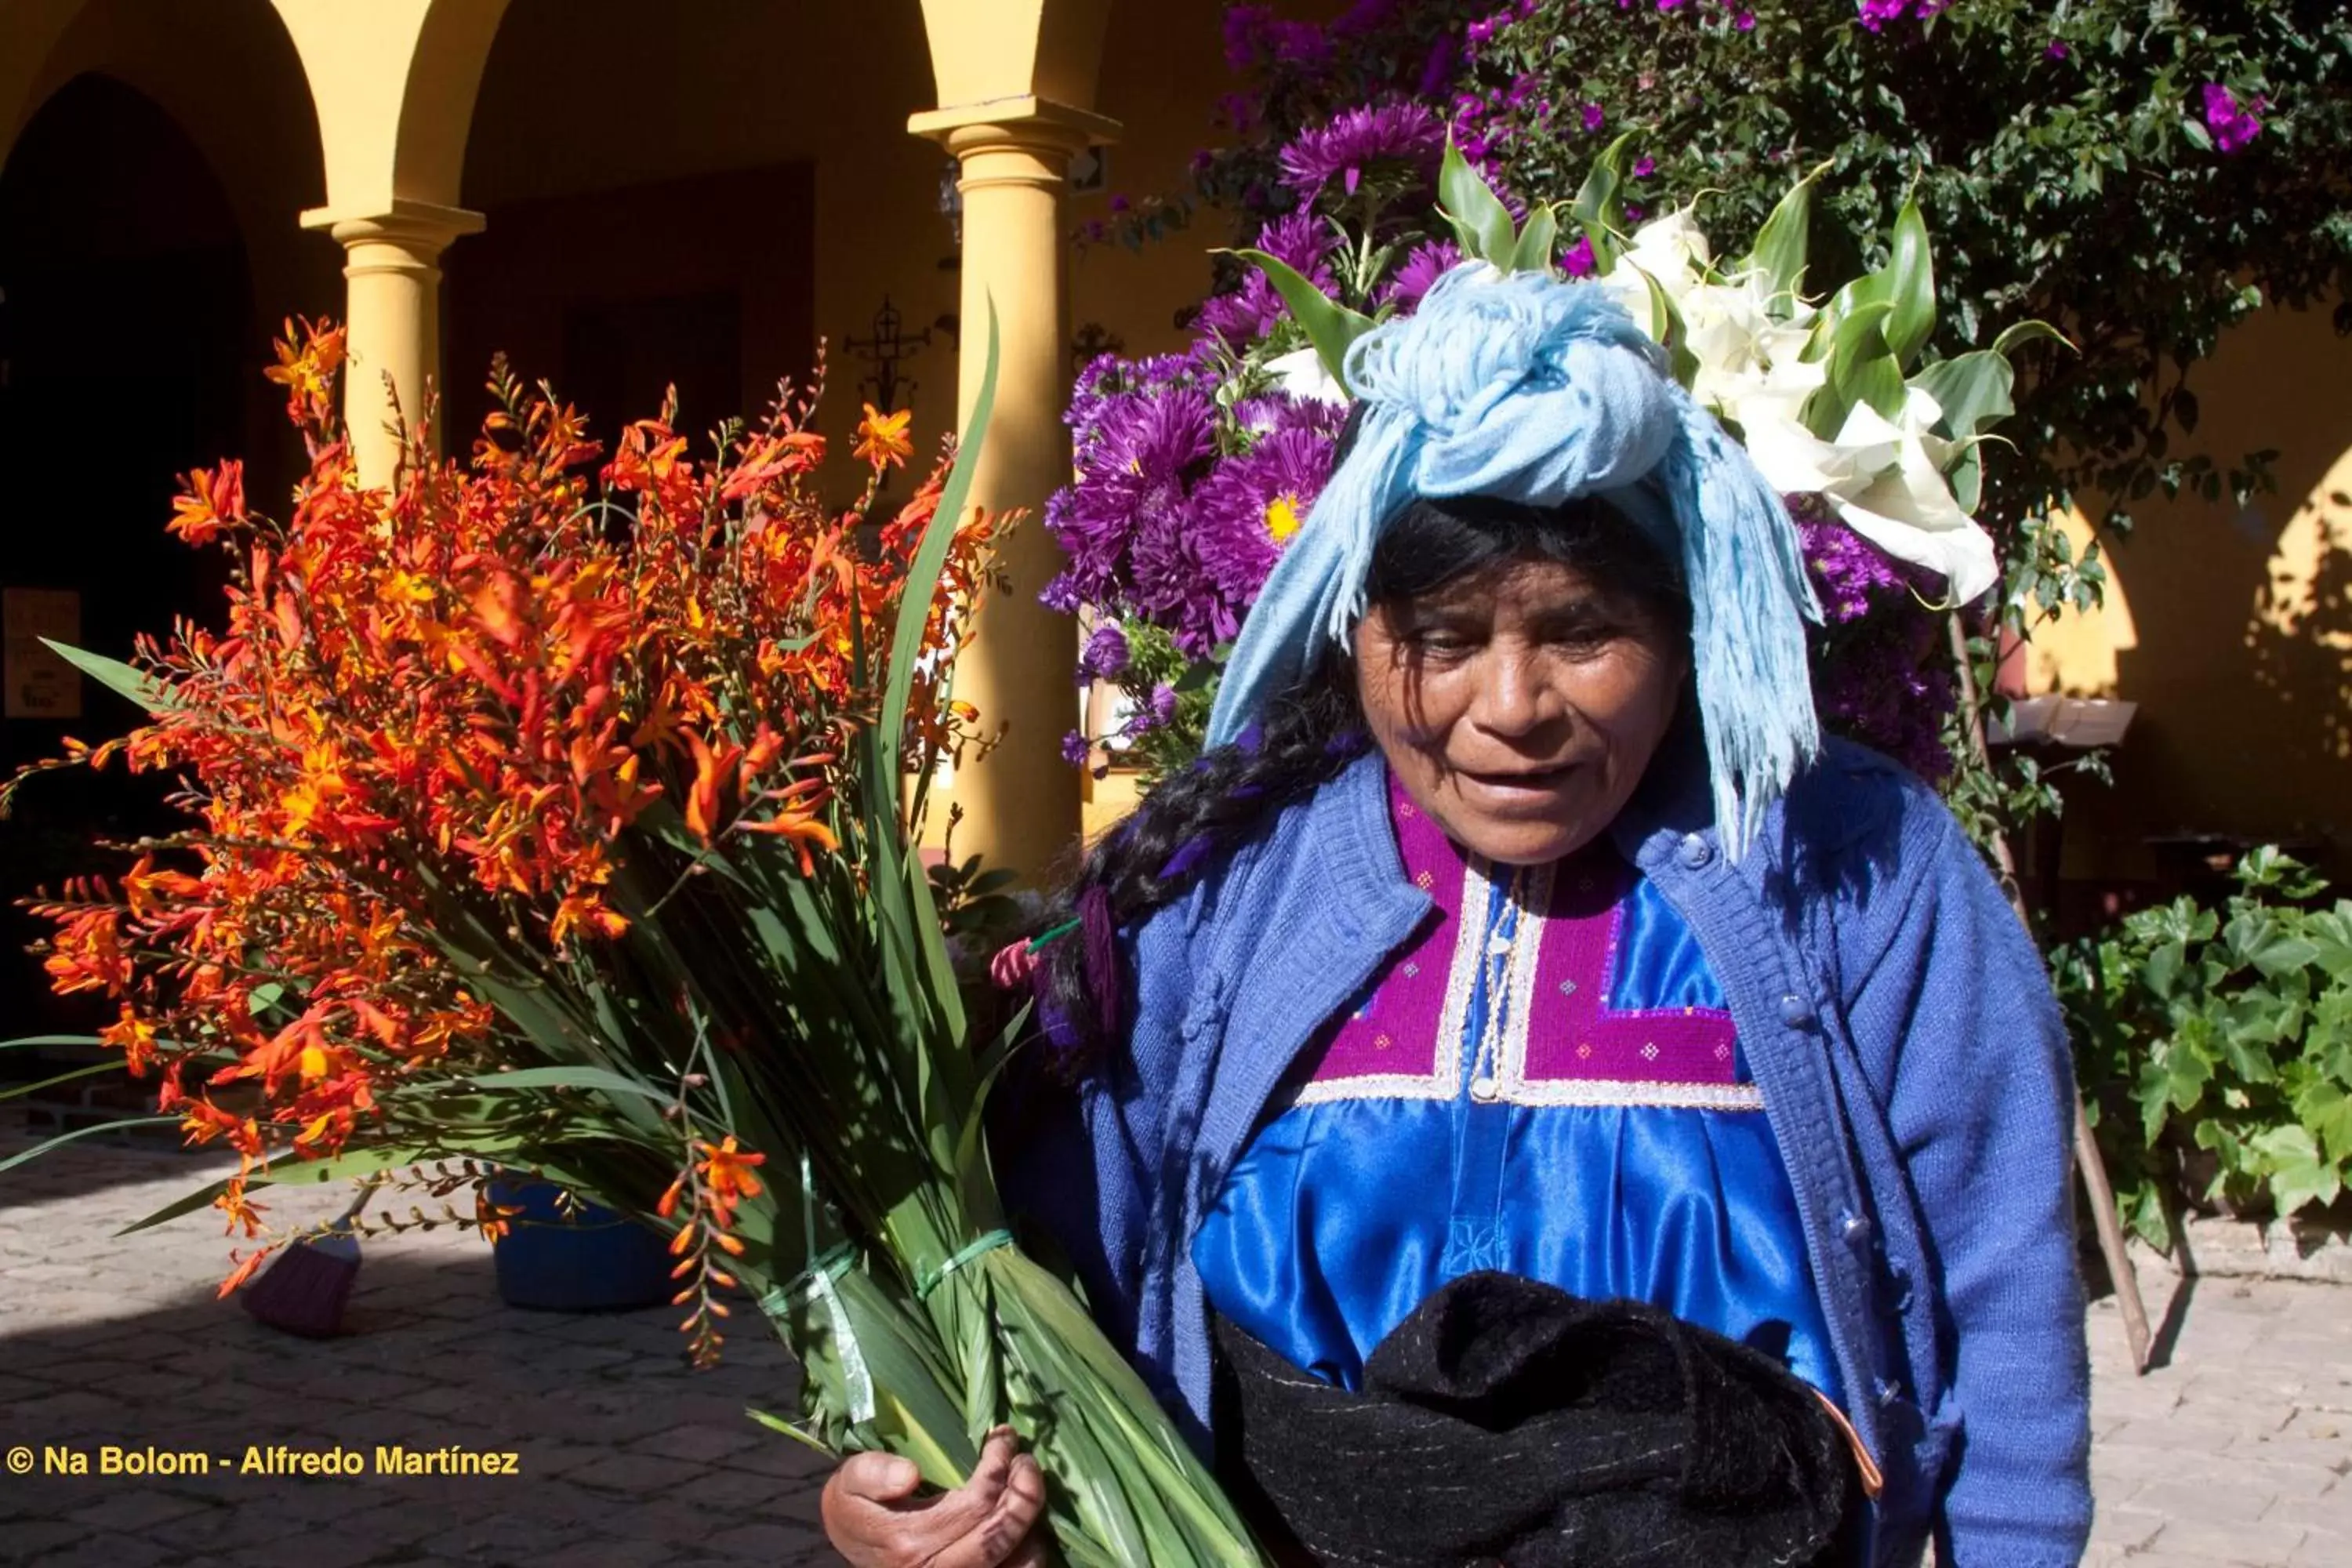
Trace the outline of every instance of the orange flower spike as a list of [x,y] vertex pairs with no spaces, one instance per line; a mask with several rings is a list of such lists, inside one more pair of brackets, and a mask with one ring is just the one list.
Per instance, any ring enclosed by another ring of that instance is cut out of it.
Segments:
[[705,1141],[698,1143],[705,1155],[698,1167],[711,1193],[715,1207],[730,1213],[739,1201],[759,1196],[765,1189],[752,1171],[765,1161],[766,1154],[739,1150],[737,1136],[730,1132],[717,1147]]
[[697,1228],[697,1222],[690,1217],[680,1228],[668,1246],[667,1250],[674,1257],[682,1256],[691,1247]]
[[274,1251],[275,1247],[266,1247],[257,1251],[238,1263],[230,1275],[216,1289],[216,1299],[226,1299],[247,1282],[260,1268],[264,1262]]
[[656,1210],[657,1216],[666,1219],[673,1215],[683,1194],[684,1186],[688,1177],[688,1173],[682,1173],[673,1182],[657,1203]]
[[52,942],[52,951],[43,962],[54,991],[61,995],[100,989],[119,996],[127,994],[131,976],[131,965],[120,942],[119,912],[110,909],[86,911],[73,918]]
[[153,1058],[157,1037],[154,1025],[140,1017],[127,1003],[121,1005],[119,1022],[101,1031],[98,1037],[101,1042],[120,1047],[124,1051],[126,1068],[132,1078],[143,1078]]
[[839,849],[839,841],[830,827],[807,813],[787,810],[772,818],[760,821],[744,821],[737,825],[739,831],[783,837],[792,843],[798,852],[802,876],[813,875],[814,868],[812,845],[832,854]]
[[173,501],[173,515],[165,529],[192,544],[204,544],[246,519],[241,461],[228,458],[214,470],[195,469],[185,477],[186,489]]
[[741,759],[740,778],[742,786],[748,790],[753,781],[770,766],[786,745],[786,739],[775,731],[763,719],[758,726],[752,742]]
[[746,1246],[740,1239],[726,1232],[713,1230],[710,1240],[731,1257],[740,1257],[744,1255]]
[[719,826],[724,782],[743,754],[742,747],[725,742],[714,751],[697,731],[688,731],[685,734],[697,768],[684,816],[688,826],[704,844],[710,843]]
[[907,434],[912,413],[907,409],[883,416],[871,403],[864,405],[864,416],[858,426],[854,455],[878,471],[886,466],[902,467],[912,453],[912,445]]

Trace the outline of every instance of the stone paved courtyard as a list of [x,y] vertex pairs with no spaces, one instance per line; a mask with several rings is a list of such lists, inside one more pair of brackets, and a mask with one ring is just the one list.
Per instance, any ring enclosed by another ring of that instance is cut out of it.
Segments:
[[[822,1463],[743,1417],[745,1405],[789,1409],[793,1372],[779,1347],[747,1323],[717,1372],[686,1370],[667,1310],[582,1317],[519,1312],[499,1303],[486,1248],[470,1237],[438,1233],[370,1244],[342,1340],[312,1342],[275,1333],[213,1297],[226,1247],[207,1214],[119,1240],[111,1233],[217,1173],[216,1161],[89,1141],[0,1177],[0,1447],[145,1448],[236,1456],[247,1446],[509,1449],[520,1454],[518,1477],[327,1478],[57,1476],[0,1474],[0,1562],[50,1568],[480,1563],[583,1568],[663,1563],[814,1563],[829,1560],[812,1521]],[[2179,1300],[2168,1277],[2148,1275],[2152,1313],[2175,1306],[2170,1364],[2142,1380],[2127,1376],[2120,1320],[2111,1301],[2094,1306],[2095,1465],[2102,1518],[2088,1563],[2099,1568],[2246,1564],[2270,1568],[2352,1568],[2352,1290],[2318,1286],[2205,1279]],[[273,1189],[281,1217],[332,1213],[343,1193]]]

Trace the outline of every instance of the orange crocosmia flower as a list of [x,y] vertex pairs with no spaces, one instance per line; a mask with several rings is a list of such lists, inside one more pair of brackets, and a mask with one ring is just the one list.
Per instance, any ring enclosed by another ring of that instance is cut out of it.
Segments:
[[871,404],[865,404],[853,454],[878,470],[885,466],[903,467],[914,449],[907,433],[912,415],[908,409],[884,416]]
[[487,1241],[497,1241],[511,1232],[510,1221],[523,1213],[521,1206],[499,1205],[491,1201],[486,1190],[478,1188],[476,1194],[477,1214],[477,1227]]
[[725,741],[714,751],[697,731],[688,731],[685,735],[696,764],[696,776],[690,790],[685,814],[687,826],[707,845],[718,828],[723,785],[743,754],[743,747]]
[[838,851],[840,841],[829,826],[807,812],[787,809],[773,817],[759,821],[744,821],[737,825],[740,831],[785,838],[798,849],[802,875],[813,875],[814,865],[810,846],[815,846],[829,853]]
[[233,1272],[217,1287],[216,1299],[225,1299],[247,1282],[274,1251],[275,1247],[266,1247],[257,1251],[238,1263]]
[[120,996],[127,992],[131,976],[131,965],[121,944],[118,910],[104,908],[76,914],[52,941],[52,950],[43,963],[55,992],[62,995],[100,989]]
[[606,905],[599,895],[591,889],[568,894],[561,901],[550,925],[550,942],[560,948],[574,930],[586,930],[608,940],[616,939],[627,931],[630,921]]
[[152,854],[143,855],[121,879],[125,897],[134,919],[145,919],[164,911],[163,899],[183,901],[202,897],[205,890],[201,879],[181,872],[153,868]]
[[244,1178],[232,1178],[212,1205],[223,1213],[231,1230],[242,1226],[247,1240],[257,1237],[265,1228],[261,1217],[266,1211],[263,1206],[251,1203],[247,1196]]
[[724,1223],[731,1219],[732,1211],[740,1202],[759,1196],[765,1189],[752,1171],[765,1161],[765,1154],[739,1149],[737,1136],[730,1132],[718,1146],[704,1141],[697,1141],[703,1156],[698,1166],[710,1195],[711,1206]]
[[126,1003],[121,1008],[119,1021],[100,1032],[99,1038],[103,1043],[119,1047],[124,1051],[127,1069],[133,1078],[142,1078],[152,1060],[157,1036],[153,1025],[140,1017]]
[[165,528],[194,545],[206,542],[246,519],[241,460],[226,459],[215,470],[195,469],[186,476],[186,489],[173,500],[173,516]]

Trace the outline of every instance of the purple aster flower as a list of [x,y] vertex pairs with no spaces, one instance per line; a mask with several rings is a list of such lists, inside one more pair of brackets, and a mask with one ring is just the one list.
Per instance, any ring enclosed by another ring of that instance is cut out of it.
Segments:
[[1580,236],[1561,257],[1560,265],[1566,275],[1575,278],[1583,278],[1594,276],[1599,270],[1596,257],[1589,236]]
[[1645,179],[1654,173],[1656,164],[1654,156],[1644,155],[1636,161],[1632,169],[1632,177],[1637,180]]
[[1893,560],[1847,526],[1826,514],[1815,497],[1791,498],[1790,510],[1797,522],[1802,552],[1814,577],[1826,623],[1833,626],[1860,619],[1887,595],[1908,595],[1909,579]]
[[1956,702],[1956,687],[1940,647],[1941,618],[1923,608],[1932,584],[1931,575],[1896,563],[1835,519],[1817,495],[1788,498],[1808,567],[1822,604],[1825,624],[1811,635],[1816,706],[1825,725],[1888,753],[1927,780],[1940,779],[1951,764],[1942,741],[1943,721]]
[[1753,11],[1743,8],[1735,16],[1733,25],[1736,29],[1743,33],[1753,31],[1757,25],[1757,18]]
[[1233,345],[1241,346],[1263,337],[1283,317],[1286,307],[1263,272],[1252,268],[1238,289],[1211,298],[1202,303],[1194,323],[1202,330]]
[[1176,483],[1192,464],[1210,455],[1213,448],[1213,410],[1207,395],[1191,386],[1179,386],[1141,401],[1131,417],[1105,426],[1102,454],[1107,467],[1128,471],[1148,484]]
[[1197,554],[1221,597],[1234,608],[1236,621],[1255,600],[1273,565],[1304,521],[1329,476],[1336,442],[1329,431],[1303,426],[1276,429],[1260,439],[1249,452],[1223,461],[1199,489]]
[[1178,703],[1177,694],[1171,685],[1163,682],[1155,685],[1144,708],[1134,715],[1127,727],[1131,736],[1143,736],[1173,721]]
[[1596,103],[1586,103],[1581,110],[1581,121],[1583,128],[1588,133],[1600,132],[1606,123],[1606,115],[1601,106]]
[[1066,732],[1061,743],[1061,756],[1070,766],[1086,766],[1090,759],[1091,745],[1086,735],[1077,730]]
[[2268,105],[2258,96],[2242,104],[2230,89],[2221,83],[2206,83],[2201,89],[2203,119],[2218,151],[2225,155],[2236,153],[2251,142],[2263,127],[2259,114]]
[[1242,608],[1222,593],[1203,556],[1204,532],[1199,510],[1190,497],[1164,493],[1140,512],[1129,552],[1133,602],[1144,616],[1168,631],[1180,650],[1189,658],[1202,658],[1238,634]]
[[2045,58],[2054,60],[2063,60],[2071,57],[2071,48],[2064,41],[2053,38],[2044,49]]
[[1685,4],[1686,0],[1656,0],[1656,9],[1662,13],[1667,13],[1678,9]]
[[1349,195],[1356,192],[1366,168],[1386,161],[1433,166],[1444,145],[1444,127],[1427,107],[1415,101],[1355,108],[1342,112],[1326,125],[1305,131],[1279,153],[1285,183],[1308,201],[1337,175]]
[[1326,263],[1334,241],[1330,226],[1309,213],[1292,213],[1262,226],[1256,247],[1328,290],[1335,285]]
[[1130,651],[1125,633],[1116,623],[1106,623],[1097,627],[1085,645],[1079,663],[1080,679],[1115,679],[1126,670],[1130,659]]
[[1463,259],[1455,243],[1443,240],[1418,245],[1383,288],[1377,302],[1396,305],[1401,312],[1411,313],[1438,279]]

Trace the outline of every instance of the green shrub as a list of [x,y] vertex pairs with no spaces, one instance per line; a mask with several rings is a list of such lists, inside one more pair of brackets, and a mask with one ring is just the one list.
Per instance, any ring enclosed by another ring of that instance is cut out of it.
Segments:
[[[2294,858],[2266,847],[2248,855],[2236,870],[2238,890],[2218,912],[2188,897],[2131,915],[2106,936],[2062,947],[2053,963],[2077,1049],[2078,1069],[2126,1222],[2156,1247],[2171,1247],[2170,1202],[2182,1194],[2242,1211],[2269,1204],[2280,1216],[2337,1199],[2352,1169],[2352,899],[2318,908],[2326,886]],[[2211,1171],[2189,1194],[2176,1194],[2182,1176]]]

